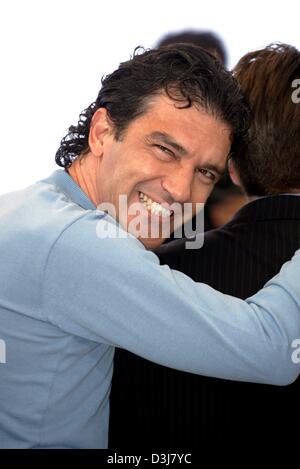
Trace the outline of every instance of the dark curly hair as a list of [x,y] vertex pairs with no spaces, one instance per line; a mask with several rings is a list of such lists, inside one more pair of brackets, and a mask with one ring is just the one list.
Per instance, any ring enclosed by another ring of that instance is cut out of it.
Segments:
[[55,157],[57,165],[68,168],[77,157],[86,154],[89,150],[88,140],[91,120],[96,110],[101,107],[106,108],[114,129],[114,136],[116,140],[120,140],[129,124],[136,118],[146,112],[149,98],[164,92],[177,103],[178,107],[191,107],[194,103],[210,114],[228,124],[232,130],[232,151],[244,144],[244,137],[248,124],[248,109],[245,104],[237,82],[232,76],[213,55],[196,45],[182,43],[140,52],[140,47],[135,49],[133,57],[128,61],[120,64],[119,68],[111,74],[102,79],[102,86],[96,100],[80,114],[78,124],[70,127],[67,134],[62,140]]

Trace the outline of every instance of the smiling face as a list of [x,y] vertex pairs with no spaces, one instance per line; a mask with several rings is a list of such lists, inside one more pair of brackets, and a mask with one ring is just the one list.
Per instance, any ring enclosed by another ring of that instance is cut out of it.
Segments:
[[[192,203],[195,214],[195,203],[204,203],[226,166],[227,157],[230,150],[230,137],[231,129],[226,124],[194,106],[187,108],[177,108],[175,102],[163,94],[153,98],[144,114],[131,122],[120,141],[115,140],[111,125],[107,118],[106,110],[102,108],[95,112],[91,126],[89,143],[92,155],[97,161],[96,167],[95,200],[96,206],[103,202],[113,204],[118,213],[120,205],[119,195],[127,196],[127,207],[138,207],[140,224],[150,227],[150,222],[160,226],[159,235],[154,238],[150,238],[150,228],[145,230],[141,240],[147,248],[155,248],[163,242],[162,227],[164,223],[171,223],[171,232],[174,228],[174,213],[169,210],[172,203]],[[137,214],[127,212],[116,216],[123,227],[126,220],[129,228]]]

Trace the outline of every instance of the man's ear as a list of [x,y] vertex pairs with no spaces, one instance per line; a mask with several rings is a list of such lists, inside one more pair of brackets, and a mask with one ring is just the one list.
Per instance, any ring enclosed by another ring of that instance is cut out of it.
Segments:
[[90,127],[89,136],[89,147],[91,152],[96,156],[102,156],[106,139],[113,134],[113,128],[106,109],[104,108],[99,108],[94,114],[92,118]]
[[242,185],[239,176],[237,172],[233,161],[231,157],[228,161],[228,171],[231,179],[233,183],[234,184],[240,187],[242,187]]

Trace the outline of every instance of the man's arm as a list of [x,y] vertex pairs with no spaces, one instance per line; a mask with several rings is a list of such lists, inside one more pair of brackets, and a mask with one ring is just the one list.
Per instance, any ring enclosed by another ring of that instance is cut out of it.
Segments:
[[97,223],[103,223],[95,211],[76,222],[63,232],[53,247],[48,259],[43,281],[44,291],[42,311],[46,318],[68,332],[92,340],[124,348],[143,357],[166,366],[199,374],[229,379],[284,385],[293,381],[299,374],[299,365],[292,362],[291,355],[294,350],[291,345],[294,339],[300,338],[300,251],[294,256],[293,260],[285,264],[278,275],[267,283],[266,287],[246,301],[217,292],[207,285],[195,282],[181,273],[159,265],[159,260],[152,252],[148,251],[133,237],[125,239],[99,239],[96,234]]

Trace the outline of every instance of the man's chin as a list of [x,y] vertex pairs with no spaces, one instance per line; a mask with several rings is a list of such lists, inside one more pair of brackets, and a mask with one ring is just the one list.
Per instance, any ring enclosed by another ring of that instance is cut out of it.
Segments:
[[154,250],[155,249],[162,245],[166,238],[139,238],[139,241],[144,245],[146,249],[150,250]]

